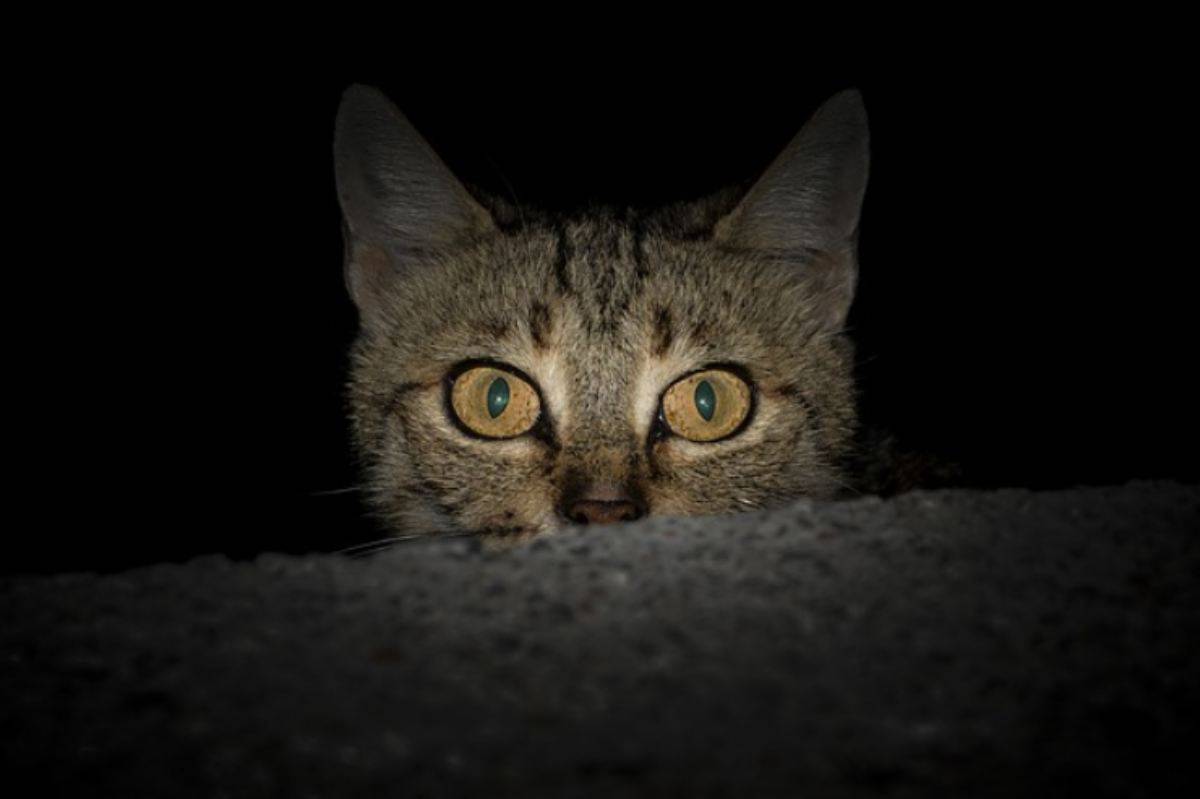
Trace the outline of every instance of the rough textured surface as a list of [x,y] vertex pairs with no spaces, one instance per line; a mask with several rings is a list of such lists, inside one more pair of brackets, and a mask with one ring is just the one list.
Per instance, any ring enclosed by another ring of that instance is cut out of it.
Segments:
[[114,575],[7,579],[0,583],[0,720],[5,774],[36,778],[40,795],[257,796],[582,795],[648,796],[877,795],[900,796],[1155,795],[1198,776],[1191,746],[1200,707],[1200,489],[1164,483],[1056,492],[939,492],[821,505],[801,503],[777,512],[709,520],[659,521],[561,536],[506,553],[485,553],[463,539],[414,544],[373,559],[264,556],[249,564],[213,557]]

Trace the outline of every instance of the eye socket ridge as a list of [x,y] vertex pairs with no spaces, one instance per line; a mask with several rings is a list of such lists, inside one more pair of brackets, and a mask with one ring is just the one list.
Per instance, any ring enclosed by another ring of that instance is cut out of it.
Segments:
[[[447,416],[464,435],[481,440],[505,440],[531,435],[548,441],[552,439],[541,391],[536,381],[522,370],[507,363],[485,358],[474,358],[457,363],[448,371],[444,380],[444,408]],[[498,377],[504,379],[499,394],[488,389]],[[490,377],[487,385],[483,385],[483,379]]]
[[[652,430],[652,437],[664,438],[663,432],[697,443],[715,443],[727,440],[742,433],[753,421],[757,408],[757,388],[747,369],[739,364],[726,362],[708,363],[683,374],[669,384],[660,394]],[[697,383],[697,389],[705,382],[711,384],[703,389],[703,405],[691,396],[671,395],[674,391],[699,375],[713,372],[716,380]],[[725,408],[713,408],[713,399],[725,395]],[[710,420],[717,424],[709,430],[703,429]],[[719,388],[713,388],[712,382],[720,382]],[[695,408],[686,407],[695,402]]]

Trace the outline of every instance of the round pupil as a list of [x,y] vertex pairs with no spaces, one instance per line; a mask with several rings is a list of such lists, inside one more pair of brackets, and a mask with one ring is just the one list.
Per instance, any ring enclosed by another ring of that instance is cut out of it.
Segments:
[[503,413],[509,402],[510,396],[510,390],[507,382],[502,378],[496,378],[491,384],[487,393],[487,405],[489,414],[493,419]]
[[715,411],[716,400],[715,391],[708,381],[700,381],[695,390],[694,397],[694,402],[698,412],[707,421],[711,421]]

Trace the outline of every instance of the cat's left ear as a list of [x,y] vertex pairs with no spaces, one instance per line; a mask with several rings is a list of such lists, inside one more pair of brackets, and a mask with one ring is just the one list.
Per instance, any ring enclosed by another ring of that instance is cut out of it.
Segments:
[[854,294],[857,274],[856,251],[858,223],[867,182],[869,159],[869,139],[867,118],[860,93],[856,89],[840,92],[821,106],[730,214],[719,221],[714,230],[715,241],[729,246],[766,251],[805,264],[806,277],[820,294],[819,312],[826,327],[841,328]]

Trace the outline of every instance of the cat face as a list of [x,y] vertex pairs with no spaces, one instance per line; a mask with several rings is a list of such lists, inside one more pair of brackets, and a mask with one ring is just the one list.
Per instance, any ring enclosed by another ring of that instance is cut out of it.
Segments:
[[855,280],[855,233],[866,176],[866,124],[858,95],[846,92],[827,103],[751,191],[649,213],[602,211],[565,218],[531,217],[491,201],[489,210],[467,193],[392,105],[374,90],[354,86],[344,97],[335,142],[339,193],[347,229],[347,285],[361,313],[361,330],[353,352],[350,397],[357,446],[365,468],[372,505],[393,529],[409,533],[469,532],[512,540],[582,524],[629,520],[648,515],[701,515],[767,507],[801,496],[828,497],[836,493],[855,422],[850,345],[841,331]]

